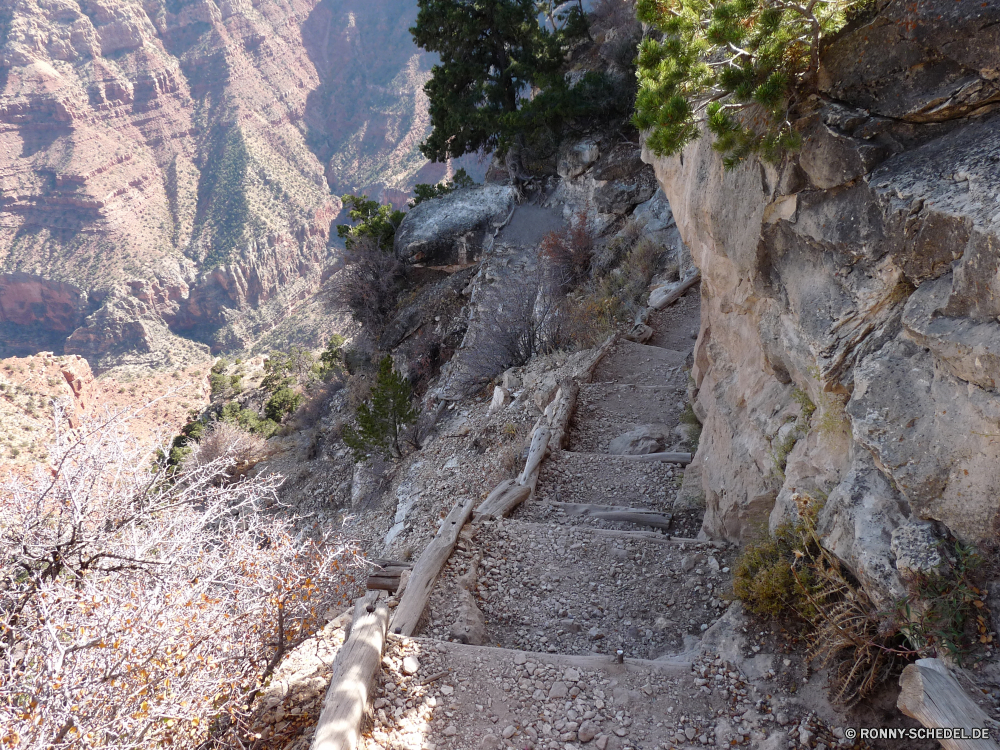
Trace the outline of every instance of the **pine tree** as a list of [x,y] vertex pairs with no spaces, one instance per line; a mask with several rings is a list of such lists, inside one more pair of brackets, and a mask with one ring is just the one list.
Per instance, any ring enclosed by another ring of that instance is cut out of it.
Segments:
[[520,106],[534,87],[544,88],[563,85],[562,67],[568,44],[586,34],[586,23],[580,9],[575,5],[557,14],[549,7],[554,29],[539,24],[539,16],[551,3],[540,3],[535,0],[419,0],[419,15],[411,32],[418,45],[439,55],[441,63],[432,68],[432,77],[425,86],[433,130],[421,147],[422,154],[435,162],[481,150],[504,152],[524,127],[518,115]]
[[371,452],[378,451],[387,458],[402,457],[401,436],[406,426],[415,422],[420,411],[411,404],[412,390],[408,380],[394,369],[391,357],[386,355],[380,362],[370,399],[359,406],[356,413],[357,427],[345,426],[343,433],[344,442],[351,449],[356,462],[364,461]]
[[338,236],[345,239],[345,245],[348,250],[354,249],[362,238],[371,238],[383,252],[392,253],[395,233],[405,214],[389,205],[380,204],[378,201],[369,199],[367,195],[345,194],[341,199],[345,208],[350,206],[348,214],[354,225],[342,224],[337,226]]
[[656,155],[674,155],[699,136],[702,123],[715,137],[714,147],[725,155],[724,165],[731,168],[753,153],[773,162],[799,145],[800,138],[790,123],[797,102],[814,87],[822,39],[843,27],[849,12],[866,0],[815,0],[799,5],[778,0],[638,0],[638,18],[660,33],[660,39],[650,35],[640,45],[638,60],[639,89],[633,123],[646,132],[646,143]]

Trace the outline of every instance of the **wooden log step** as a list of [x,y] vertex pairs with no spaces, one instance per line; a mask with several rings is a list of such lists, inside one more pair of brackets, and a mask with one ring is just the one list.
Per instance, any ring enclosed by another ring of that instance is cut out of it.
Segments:
[[636,455],[579,452],[563,451],[563,455],[568,457],[595,458],[613,458],[642,463],[664,462],[685,465],[690,464],[693,459],[693,454],[686,452],[664,452]]
[[687,290],[696,284],[700,283],[701,277],[700,269],[691,269],[683,278],[673,284],[660,286],[651,291],[648,301],[648,306],[656,310],[661,310],[677,301]]
[[400,572],[393,575],[369,575],[367,578],[366,587],[368,591],[379,590],[383,590],[392,593],[396,591],[399,587],[401,579]]
[[604,529],[586,526],[556,525],[545,523],[507,519],[504,523],[515,524],[526,533],[538,532],[541,536],[553,531],[565,535],[581,535],[588,534],[594,536],[623,539],[637,541],[649,541],[663,543],[678,543],[703,545],[718,548],[726,548],[726,542],[671,536],[657,532]]
[[655,511],[647,509],[605,505],[559,502],[551,502],[551,506],[561,509],[570,517],[590,517],[613,522],[622,522],[631,523],[669,530],[672,524],[672,514]]
[[378,558],[374,558],[370,560],[377,568],[383,569],[400,568],[404,569],[413,567],[413,563],[409,562],[397,561]]

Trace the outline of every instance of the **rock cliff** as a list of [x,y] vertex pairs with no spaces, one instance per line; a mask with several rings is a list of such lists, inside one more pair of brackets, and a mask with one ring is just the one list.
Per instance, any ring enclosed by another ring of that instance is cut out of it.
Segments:
[[839,35],[823,52],[820,95],[797,124],[805,137],[802,149],[776,166],[752,161],[726,173],[707,135],[673,158],[643,157],[653,163],[684,240],[703,275],[702,318],[694,365],[695,408],[705,427],[696,459],[707,509],[703,530],[708,536],[741,540],[794,514],[796,492],[827,499],[820,521],[826,542],[881,598],[899,592],[898,563],[915,526],[974,542],[992,534],[1000,503],[995,491],[1000,481],[1000,414],[1000,333],[997,279],[1000,260],[1000,124],[994,109],[998,100],[996,50],[1000,6],[935,0],[916,3],[881,2],[877,13]]
[[[341,206],[331,191],[408,189],[426,163],[415,149],[428,128],[421,86],[430,66],[405,32],[416,12],[416,2],[333,0],[88,0],[82,3],[15,0],[0,7],[0,320],[6,353],[27,354],[42,348],[64,350],[63,342],[94,313],[115,317],[128,308],[134,320],[157,318],[174,332],[219,348],[241,348],[267,330],[316,289],[338,258],[328,247],[329,229]],[[114,332],[92,327],[66,343],[66,352],[109,351],[124,344]]]

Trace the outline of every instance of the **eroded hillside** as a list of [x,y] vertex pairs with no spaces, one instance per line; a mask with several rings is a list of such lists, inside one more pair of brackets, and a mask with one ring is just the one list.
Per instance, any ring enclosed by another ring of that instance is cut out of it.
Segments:
[[427,130],[422,88],[429,64],[407,36],[416,2],[265,1],[256,3],[173,0],[70,3],[17,0],[0,11],[0,321],[4,354],[28,354],[46,349],[84,355],[98,370],[114,364],[121,353],[169,351],[170,340],[146,335],[143,320],[224,349],[243,348],[281,320],[290,308],[315,291],[338,257],[327,248],[331,223],[340,210],[338,193],[361,189],[399,199],[426,163],[415,149]]

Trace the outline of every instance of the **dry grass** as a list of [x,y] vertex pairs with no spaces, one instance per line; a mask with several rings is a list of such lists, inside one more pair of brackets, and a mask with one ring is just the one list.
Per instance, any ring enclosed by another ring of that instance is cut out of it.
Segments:
[[750,611],[775,618],[791,611],[811,625],[809,660],[818,660],[823,667],[831,666],[830,695],[835,702],[850,706],[871,695],[897,673],[904,663],[917,655],[908,645],[894,614],[881,611],[840,561],[822,546],[815,524],[821,503],[810,497],[796,494],[794,498],[798,506],[798,522],[785,524],[756,542],[747,545],[734,566],[734,593]]

